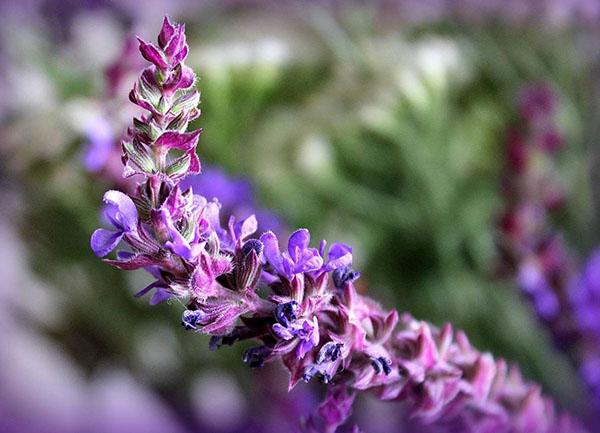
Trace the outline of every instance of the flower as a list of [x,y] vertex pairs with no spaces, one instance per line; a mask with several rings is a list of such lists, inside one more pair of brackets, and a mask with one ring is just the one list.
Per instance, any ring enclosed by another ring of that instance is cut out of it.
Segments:
[[88,145],[83,157],[83,163],[87,170],[93,172],[97,172],[104,168],[113,152],[115,140],[111,126],[105,118],[101,116],[97,116],[89,122],[85,129]]
[[[324,404],[304,424],[304,431],[332,433],[348,419],[356,393],[369,389],[381,400],[407,400],[410,415],[423,422],[466,432],[499,431],[552,433],[556,425],[571,433],[583,431],[569,416],[557,416],[552,403],[540,393],[538,386],[524,381],[517,369],[508,369],[505,362],[473,348],[464,334],[447,325],[439,329],[427,323],[385,309],[370,298],[358,294],[353,283],[360,274],[352,269],[352,248],[342,243],[333,243],[327,252],[324,240],[318,249],[310,247],[310,232],[301,228],[290,235],[286,250],[281,252],[277,236],[271,230],[254,239],[258,224],[255,215],[239,220],[231,216],[226,228],[221,227],[219,201],[207,199],[180,185],[187,175],[199,172],[200,164],[195,152],[200,131],[185,132],[190,121],[198,116],[198,93],[192,89],[195,74],[182,63],[188,54],[184,26],[165,19],[156,45],[140,40],[140,54],[152,64],[143,71],[130,94],[131,101],[148,112],[134,121],[123,144],[124,175],[139,174],[142,181],[131,197],[113,190],[106,193],[107,215],[115,230],[98,229],[92,236],[92,247],[99,256],[107,255],[122,239],[130,249],[105,262],[124,270],[144,268],[156,279],[136,296],[155,290],[151,304],[176,296],[186,306],[180,320],[185,329],[209,335],[211,349],[249,339],[256,344],[243,351],[242,361],[254,369],[270,361],[281,360],[290,373],[289,388],[315,377],[330,386]],[[538,245],[536,252],[541,273],[560,266],[560,250]],[[538,290],[539,279],[524,274]]]
[[598,342],[600,342],[600,323],[597,321],[600,313],[600,250],[595,250],[590,256],[585,263],[576,279],[574,279],[569,289],[569,294],[571,303],[577,312],[576,316],[580,329],[585,330],[588,335],[594,335]]
[[310,232],[306,229],[298,229],[289,237],[287,251],[280,252],[278,239],[274,233],[268,232],[259,237],[264,246],[264,255],[266,260],[277,274],[291,280],[294,275],[315,271],[319,270],[323,265],[323,260],[318,250],[314,248],[309,248],[310,238]]
[[320,338],[318,322],[317,318],[315,315],[311,320],[305,319],[297,320],[290,322],[285,326],[280,323],[273,324],[272,328],[275,334],[280,338],[286,341],[292,340],[293,338],[298,337],[299,343],[296,348],[296,356],[301,359],[313,348],[318,345]]
[[333,278],[334,286],[339,289],[343,288],[344,285],[350,283],[354,281],[360,277],[360,273],[354,270],[349,266],[342,266],[335,269],[332,276]]
[[554,92],[548,83],[541,83],[525,88],[520,95],[520,113],[523,118],[528,121],[534,121],[541,117],[551,116],[554,112],[556,104],[556,97]]
[[127,234],[135,234],[137,230],[138,216],[136,207],[131,198],[119,191],[112,190],[105,193],[103,200],[106,206],[104,213],[106,217],[113,226],[114,230],[102,229],[97,229],[92,235],[90,244],[92,249],[97,256],[103,257],[110,253]]

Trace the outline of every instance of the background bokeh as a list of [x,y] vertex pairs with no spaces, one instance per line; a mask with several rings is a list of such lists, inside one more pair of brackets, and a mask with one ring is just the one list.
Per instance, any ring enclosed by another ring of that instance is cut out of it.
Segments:
[[[0,91],[0,333],[0,429],[76,432],[233,431],[286,431],[313,406],[320,388],[303,386],[287,396],[284,377],[277,365],[252,373],[242,365],[238,348],[209,352],[206,337],[183,333],[175,304],[152,307],[131,295],[146,282],[141,274],[128,275],[101,263],[89,250],[89,235],[98,224],[102,192],[112,183],[86,169],[83,163],[90,123],[118,100],[126,101],[129,82],[121,94],[108,98],[104,70],[120,56],[124,42],[136,33],[148,39],[157,33],[164,13],[186,24],[191,53],[187,63],[199,73],[203,115],[195,122],[204,128],[199,150],[202,161],[245,185],[254,205],[276,216],[281,227],[309,226],[315,237],[343,241],[354,246],[355,267],[362,272],[360,288],[385,304],[440,325],[449,321],[466,332],[478,347],[519,363],[526,376],[537,381],[566,408],[581,414],[589,398],[573,367],[553,345],[513,280],[496,278],[495,222],[502,205],[499,188],[506,127],[515,120],[518,91],[531,83],[548,82],[558,94],[558,121],[565,143],[557,164],[569,202],[556,222],[577,254],[584,258],[599,242],[597,211],[598,76],[600,3],[593,1],[460,0],[343,2],[212,1],[23,0],[1,2]],[[394,432],[398,427],[396,410],[364,398],[357,409],[366,432]]]

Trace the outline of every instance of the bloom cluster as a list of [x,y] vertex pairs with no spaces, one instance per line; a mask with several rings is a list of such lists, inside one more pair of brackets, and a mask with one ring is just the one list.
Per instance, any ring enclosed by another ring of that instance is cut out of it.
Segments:
[[554,122],[556,97],[548,85],[543,84],[526,88],[521,96],[520,111],[521,130],[509,130],[507,142],[507,157],[503,189],[506,208],[499,222],[499,245],[504,261],[504,266],[512,271],[517,278],[522,291],[532,303],[539,317],[550,329],[558,347],[569,353],[596,400],[596,405],[600,407],[600,321],[600,280],[597,274],[600,258],[597,253],[593,254],[586,265],[579,271],[578,262],[557,229],[553,227],[551,217],[565,204],[565,197],[558,182],[553,158],[562,141]]
[[569,416],[557,414],[551,401],[541,395],[540,388],[523,380],[517,369],[472,348],[464,334],[447,325],[439,329],[395,311],[387,311],[370,298],[358,294],[353,283],[361,275],[352,268],[353,249],[342,243],[312,245],[308,229],[295,230],[284,246],[271,230],[256,236],[257,218],[253,215],[239,221],[231,217],[225,227],[221,226],[220,203],[194,193],[193,186],[183,189],[181,180],[201,169],[195,150],[200,131],[186,132],[189,121],[197,117],[198,92],[192,89],[196,75],[183,63],[188,52],[183,25],[172,24],[166,17],[156,45],[140,40],[140,53],[150,62],[131,92],[130,99],[149,113],[135,120],[123,144],[124,175],[139,175],[144,179],[132,196],[114,190],[105,193],[106,216],[113,229],[97,229],[92,236],[91,247],[98,256],[106,256],[121,243],[127,247],[105,262],[124,270],[145,268],[156,280],[138,293],[138,297],[152,291],[151,304],[177,297],[186,307],[180,320],[186,330],[210,335],[210,347],[214,349],[248,339],[254,343],[243,352],[243,361],[254,369],[280,359],[290,373],[289,387],[315,380],[328,385],[329,392],[317,415],[304,421],[305,432],[333,432],[349,417],[355,393],[369,390],[382,400],[406,400],[413,416],[425,423],[441,425],[467,432],[576,432],[583,431]]
[[559,347],[567,349],[577,341],[577,332],[572,317],[568,294],[569,282],[576,271],[575,264],[560,234],[552,228],[550,218],[555,211],[561,208],[565,200],[555,172],[553,157],[562,141],[554,122],[556,98],[549,85],[543,84],[526,88],[521,95],[519,129],[509,129],[506,144],[507,158],[502,187],[505,204],[505,210],[499,221],[499,245],[506,267],[517,276],[522,291],[530,299],[538,315],[550,328]]

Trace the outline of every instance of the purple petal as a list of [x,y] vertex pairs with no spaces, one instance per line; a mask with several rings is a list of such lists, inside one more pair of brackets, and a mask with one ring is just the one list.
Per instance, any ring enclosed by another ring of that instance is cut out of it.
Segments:
[[309,340],[302,340],[298,345],[296,349],[296,354],[297,358],[302,359],[305,357],[306,353],[307,353],[314,347],[313,343]]
[[192,86],[195,81],[196,75],[192,69],[182,64],[181,69],[181,77],[177,85],[177,88],[182,89],[188,88]]
[[110,253],[118,244],[121,240],[123,236],[123,233],[104,229],[97,229],[91,236],[90,244],[91,248],[95,254],[99,257],[103,257]]
[[257,229],[257,221],[255,215],[252,215],[247,218],[241,221],[235,225],[234,230],[235,235],[237,239],[241,239],[243,240],[247,237],[255,233]]
[[136,256],[135,255],[134,253],[127,251],[118,251],[116,254],[117,259],[121,261],[126,261],[131,259]]
[[[168,58],[171,58],[177,54],[180,54],[186,44],[185,27],[183,24],[177,26],[174,30],[173,34],[164,50],[165,54]],[[178,56],[173,60],[177,60],[173,63],[178,63],[185,59]]]
[[310,336],[310,340],[314,346],[318,345],[320,338],[318,322],[316,315],[313,319],[312,330],[312,332]]
[[122,226],[125,232],[135,231],[137,229],[138,217],[137,208],[129,196],[119,191],[113,190],[109,190],[104,194],[103,201],[107,204],[112,205],[117,207],[118,211],[115,215],[115,217]]
[[177,229],[168,210],[164,207],[159,210],[159,215],[162,222],[167,228],[172,241],[165,242],[165,246],[171,250],[174,253],[188,260],[190,260],[199,254],[199,249],[197,245],[190,245],[190,244]]
[[177,64],[183,61],[187,57],[188,51],[188,46],[184,45],[182,49],[174,56],[172,60],[172,64]]
[[165,301],[166,301],[171,298],[172,295],[167,289],[160,287],[156,290],[150,301],[150,305],[156,305]]
[[173,35],[175,28],[170,22],[166,15],[163,20],[163,24],[160,32],[158,38],[158,42],[160,47],[164,49],[167,44]]
[[333,260],[330,259],[326,266],[326,270],[328,271],[332,271],[336,269],[348,266],[351,266],[352,262],[352,253],[350,252]]
[[218,201],[211,201],[206,204],[203,211],[204,217],[209,223],[213,231],[218,231],[222,230],[220,222],[220,212],[221,206]]
[[292,259],[288,257],[288,255],[284,253],[282,256],[282,269],[278,272],[282,275],[287,276],[288,279],[291,279],[293,275],[302,272],[302,265],[296,266]]
[[352,255],[352,248],[346,244],[340,243],[334,243],[330,248],[328,256],[330,262],[331,261],[336,260],[345,256],[348,254]]
[[[196,76],[192,69],[182,64],[178,64],[174,69],[172,75],[162,84],[163,93],[172,94],[179,89],[186,89],[190,87],[194,84]],[[185,96],[185,98],[198,98],[200,97],[193,94],[199,92],[190,92],[190,94]]]
[[323,264],[323,259],[319,256],[317,251],[316,250],[312,251],[306,251],[300,259],[294,268],[294,273],[311,272],[316,271],[322,268]]
[[184,151],[188,151],[195,148],[197,144],[199,136],[203,129],[199,129],[192,132],[182,133],[169,131],[162,134],[155,143],[154,145],[158,147],[174,148],[179,149]]
[[284,340],[291,340],[294,336],[292,332],[287,328],[278,323],[275,323],[272,327],[273,330],[277,336]]
[[85,134],[88,140],[88,144],[83,158],[83,162],[86,168],[92,172],[96,172],[104,167],[115,147],[115,141],[112,129],[110,125],[104,117],[98,116],[88,123],[85,129]]
[[285,274],[283,267],[283,262],[279,247],[278,240],[275,234],[271,232],[267,232],[262,235],[260,239],[264,246],[263,255],[267,261],[267,262],[271,264],[275,270],[282,274]]
[[152,63],[157,67],[162,70],[168,69],[168,65],[165,60],[163,55],[156,46],[150,43],[147,43],[138,37],[139,47],[140,52],[145,59]]
[[298,261],[301,252],[308,248],[310,240],[310,232],[306,229],[297,229],[290,237],[288,243],[288,251],[291,257],[295,262]]
[[[190,165],[188,169],[188,173],[193,174],[197,174],[201,172],[201,166],[200,161],[196,153],[194,148],[191,148],[187,153],[190,159]],[[202,130],[198,130],[199,133]]]
[[179,185],[176,185],[172,190],[163,205],[163,207],[167,210],[169,214],[173,216],[177,219],[182,216],[182,211],[186,206],[188,202],[188,197],[183,195]]

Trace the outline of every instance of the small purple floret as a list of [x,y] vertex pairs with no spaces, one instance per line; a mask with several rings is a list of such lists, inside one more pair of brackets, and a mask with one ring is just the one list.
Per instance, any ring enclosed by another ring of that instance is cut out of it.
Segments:
[[97,229],[92,235],[90,243],[92,249],[97,256],[102,257],[110,253],[118,244],[125,235],[135,233],[137,229],[138,215],[136,207],[130,197],[119,191],[112,190],[105,193],[103,200],[106,206],[104,212],[108,221],[113,225],[114,229]]

